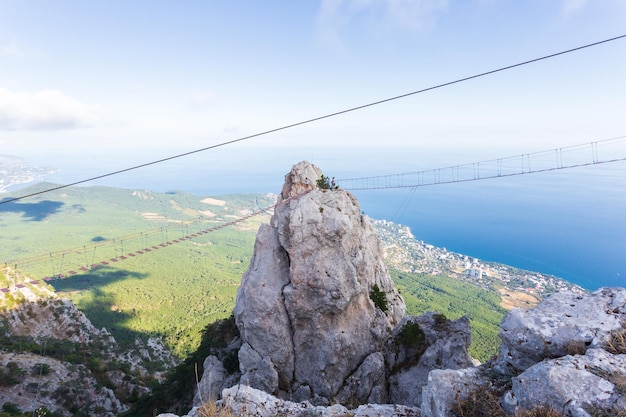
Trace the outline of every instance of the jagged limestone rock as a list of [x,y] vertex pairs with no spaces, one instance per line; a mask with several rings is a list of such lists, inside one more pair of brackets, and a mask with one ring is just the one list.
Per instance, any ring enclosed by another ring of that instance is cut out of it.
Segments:
[[468,399],[471,392],[482,389],[487,384],[487,380],[483,376],[479,368],[469,368],[457,370],[433,370],[428,375],[428,384],[423,388],[421,408],[422,417],[453,417],[457,415],[452,413],[453,407],[461,401]]
[[53,298],[25,303],[2,314],[6,318],[9,331],[14,335],[31,337],[35,340],[42,341],[49,338],[58,339],[66,339],[78,343],[89,343],[98,338],[108,344],[116,344],[115,340],[106,329],[96,329],[83,312],[78,309],[69,299]]
[[[100,416],[113,417],[124,411],[128,410],[128,406],[120,402],[112,390],[99,384],[91,373],[87,372],[84,365],[74,365],[60,360],[29,353],[7,353],[0,351],[0,368],[5,370],[10,362],[18,369],[21,374],[16,382],[8,384],[4,380],[0,392],[0,404],[13,403],[22,410],[30,412],[44,406],[51,410],[55,410],[66,416],[72,415],[64,404],[70,404],[83,410],[88,413],[94,411],[96,406],[100,408]],[[33,371],[42,367],[47,371],[41,375]]]
[[497,394],[506,416],[513,416],[523,409],[528,410],[540,406],[550,406],[571,416],[588,417],[595,415],[616,415],[626,409],[626,352],[626,310],[626,288],[603,288],[591,294],[558,293],[543,301],[533,309],[513,309],[503,320],[500,335],[502,342],[500,355],[494,360],[478,367],[461,370],[437,370],[430,372],[427,385],[424,389],[421,410],[424,417],[453,417],[452,408],[475,395]]
[[223,391],[223,404],[231,410],[234,415],[240,416],[271,417],[275,416],[292,417],[310,416],[329,417],[376,417],[380,416],[391,417],[420,417],[420,412],[418,408],[399,405],[384,404],[386,405],[372,404],[362,405],[355,409],[349,410],[342,405],[336,404],[328,407],[314,406],[308,402],[295,402],[281,400],[263,391],[243,385],[237,385]]
[[[244,344],[239,354],[242,382],[285,398],[301,398],[309,393],[313,401],[326,404],[341,393],[342,398],[348,396],[357,404],[366,402],[380,390],[378,382],[369,380],[362,386],[371,386],[370,392],[351,387],[347,380],[356,373],[379,380],[379,372],[357,372],[368,356],[381,351],[393,328],[403,317],[405,310],[404,302],[395,288],[384,263],[382,249],[368,218],[362,215],[358,202],[350,193],[342,190],[323,190],[317,188],[316,181],[321,175],[320,169],[307,162],[300,162],[287,175],[276,209],[269,226],[262,226],[259,231],[251,264],[244,276],[237,296],[235,318]],[[376,290],[383,294],[384,302],[375,303],[370,295]]]
[[523,371],[546,358],[555,358],[576,353],[583,353],[588,348],[602,346],[611,330],[620,328],[626,314],[626,288],[603,288],[591,294],[583,295],[567,292],[557,293],[551,296],[532,309],[514,309],[503,319],[499,334],[503,344],[497,361],[504,373],[510,368],[515,372]]
[[352,405],[354,395],[357,398],[365,398],[367,403],[376,404],[388,403],[388,398],[386,386],[384,355],[380,352],[376,352],[369,355],[352,375],[348,378],[335,399],[341,404],[348,405]]
[[591,416],[594,409],[598,415],[600,410],[606,415],[622,410],[626,410],[626,397],[622,391],[626,386],[626,354],[614,355],[598,348],[591,348],[583,355],[567,356],[557,359],[543,361],[531,367],[517,377],[512,379],[512,393],[511,398],[516,398],[515,409],[528,409],[538,405],[549,405],[556,409],[564,410],[572,415]]
[[[389,387],[390,401],[395,404],[418,406],[422,405],[422,388],[427,385],[429,372],[435,369],[450,369],[454,370],[473,367],[473,363],[468,351],[471,339],[471,331],[469,319],[465,317],[454,320],[448,320],[443,315],[435,313],[427,313],[418,317],[405,317],[399,325],[394,330],[394,337],[390,340],[387,358],[390,364],[391,374],[389,378]],[[412,334],[406,331],[412,329]],[[418,329],[421,333],[415,334]]]
[[203,361],[203,374],[197,386],[193,401],[193,406],[195,407],[199,406],[203,403],[210,401],[214,401],[220,398],[226,376],[226,371],[221,361],[215,356],[210,355]]
[[[242,373],[242,381],[249,381],[257,367],[256,362],[260,362],[265,358],[270,358],[275,365],[282,380],[291,380],[294,370],[294,351],[292,339],[290,320],[285,307],[282,290],[288,283],[288,258],[275,236],[273,229],[267,225],[262,225],[259,230],[255,244],[254,254],[249,269],[243,276],[234,311],[237,325],[244,343],[239,352],[240,369]],[[278,388],[277,384],[272,387],[253,386],[273,392]],[[288,385],[282,388],[288,390]]]
[[[164,376],[166,371],[149,372],[146,366],[149,361],[153,367],[160,362],[164,368],[174,366],[177,362],[158,339],[152,338],[144,342],[137,340],[134,348],[123,349],[107,330],[96,328],[84,314],[69,299],[43,298],[32,302],[24,302],[10,310],[0,312],[0,337],[20,342],[0,353],[0,369],[11,363],[20,378],[6,385],[0,392],[0,405],[9,402],[17,404],[22,410],[30,412],[43,405],[64,415],[71,415],[71,409],[77,408],[88,414],[98,410],[104,416],[113,416],[127,410],[130,404],[139,395],[147,394],[152,390],[138,378],[134,378],[126,368],[142,377],[153,376],[158,379]],[[22,353],[22,344],[30,349],[38,345],[42,354]],[[82,352],[81,359],[77,361],[76,352]],[[68,359],[73,356],[72,363],[66,361],[66,354]],[[107,387],[102,383],[106,377]]]

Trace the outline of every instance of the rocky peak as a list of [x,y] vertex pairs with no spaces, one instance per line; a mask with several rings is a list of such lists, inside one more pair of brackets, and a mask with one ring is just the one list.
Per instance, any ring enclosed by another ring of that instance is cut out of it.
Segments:
[[322,171],[314,165],[306,161],[302,161],[292,167],[291,171],[285,175],[285,179],[279,199],[279,202],[295,197],[317,188],[316,183],[318,179],[322,177]]
[[[320,189],[315,184],[322,174],[320,169],[307,162],[300,162],[286,175],[279,202],[269,225],[263,225],[259,230],[250,267],[243,277],[235,308],[235,317],[243,342],[239,354],[242,383],[290,399],[327,403],[339,396],[352,398],[359,402],[377,402],[385,399],[385,368],[382,350],[393,328],[404,317],[405,306],[384,265],[382,248],[367,217],[363,216],[357,200],[348,191]],[[360,387],[358,393],[346,385],[348,378],[358,373],[366,365],[369,373],[380,376],[366,388]]]

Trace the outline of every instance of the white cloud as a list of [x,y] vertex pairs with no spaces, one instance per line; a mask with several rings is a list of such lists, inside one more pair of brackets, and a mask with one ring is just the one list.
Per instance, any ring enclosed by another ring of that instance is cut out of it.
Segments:
[[318,31],[327,41],[336,42],[342,30],[347,30],[349,25],[353,23],[363,24],[372,29],[377,29],[381,27],[392,27],[415,32],[422,30],[432,24],[436,14],[445,10],[448,4],[448,0],[322,0],[318,16]]
[[85,128],[94,126],[100,119],[99,110],[94,107],[84,104],[75,99],[65,95],[61,92],[56,90],[45,90],[37,92],[14,92],[0,87],[0,130],[53,130]]

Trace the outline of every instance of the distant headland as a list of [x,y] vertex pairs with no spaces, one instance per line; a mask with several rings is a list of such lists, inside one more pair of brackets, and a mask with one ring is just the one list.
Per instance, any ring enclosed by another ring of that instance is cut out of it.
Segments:
[[47,175],[56,173],[58,170],[53,168],[36,166],[23,159],[13,156],[0,154],[0,193],[9,191],[11,187],[22,184],[27,184],[32,182]]

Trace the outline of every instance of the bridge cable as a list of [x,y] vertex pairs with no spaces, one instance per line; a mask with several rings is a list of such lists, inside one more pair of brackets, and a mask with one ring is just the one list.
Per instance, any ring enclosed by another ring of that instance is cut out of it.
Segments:
[[[410,188],[508,177],[596,165],[617,162],[626,161],[626,156],[611,156],[604,159],[600,158],[598,151],[598,145],[613,145],[626,142],[626,135],[617,137],[575,145],[514,156],[426,170],[376,176],[352,178],[341,178],[337,180],[343,189],[351,191],[360,190],[370,190],[396,188]],[[584,152],[584,160],[568,162],[564,157],[564,152]],[[531,156],[535,161],[531,167]]]
[[164,158],[96,176],[32,193],[21,196],[0,201],[0,205],[16,201],[92,181],[153,165],[220,147],[228,145],[284,130],[311,123],[374,106],[433,90],[470,80],[555,57],[595,46],[624,38],[626,38],[626,34],[581,46],[551,54],[481,73],[403,94],[357,106],[302,121],[286,125],[221,143]]

